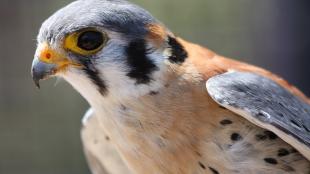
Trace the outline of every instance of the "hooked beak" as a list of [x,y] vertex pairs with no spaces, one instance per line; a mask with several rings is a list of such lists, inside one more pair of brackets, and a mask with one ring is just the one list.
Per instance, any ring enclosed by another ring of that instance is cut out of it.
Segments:
[[33,61],[32,68],[31,72],[33,80],[35,84],[39,89],[40,87],[40,80],[48,79],[48,78],[56,73],[57,66],[54,64],[49,64],[41,61],[37,58],[36,57]]
[[31,74],[35,84],[39,89],[40,87],[40,81],[43,80],[50,78],[50,77],[55,75],[59,72],[64,71],[70,66],[80,67],[83,65],[76,63],[75,63],[70,60],[63,55],[50,48],[47,44],[43,44],[38,47],[36,54],[32,64]]

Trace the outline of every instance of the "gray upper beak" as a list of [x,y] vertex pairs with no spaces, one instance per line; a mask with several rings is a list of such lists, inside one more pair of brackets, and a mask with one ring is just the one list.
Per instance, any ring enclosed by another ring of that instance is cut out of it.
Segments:
[[49,77],[50,76],[55,74],[56,66],[55,64],[51,64],[45,63],[41,61],[37,58],[36,57],[33,61],[31,70],[31,74],[35,84],[39,89],[40,87],[40,80],[43,80]]

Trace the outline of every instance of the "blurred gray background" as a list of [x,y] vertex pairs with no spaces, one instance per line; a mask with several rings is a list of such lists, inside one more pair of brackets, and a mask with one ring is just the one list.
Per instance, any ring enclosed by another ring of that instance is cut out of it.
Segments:
[[[0,0],[0,174],[90,174],[84,158],[79,135],[81,118],[88,106],[84,99],[67,84],[62,81],[56,84],[53,80],[43,83],[41,91],[37,90],[33,84],[30,75],[31,63],[36,45],[36,34],[42,22],[56,10],[72,1],[70,0]],[[131,0],[147,9],[178,35],[188,40],[202,44],[223,55],[252,63],[268,69],[284,77],[304,91],[309,97],[310,93],[310,70],[309,66],[310,60],[310,1],[304,0],[295,1],[291,0],[174,0]]]

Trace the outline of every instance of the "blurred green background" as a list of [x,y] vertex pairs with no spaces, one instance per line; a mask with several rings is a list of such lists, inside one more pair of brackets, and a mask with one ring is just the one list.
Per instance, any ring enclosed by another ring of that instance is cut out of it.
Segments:
[[[63,81],[56,82],[52,80],[43,83],[41,91],[37,90],[33,84],[30,75],[30,68],[36,44],[36,34],[42,22],[56,10],[70,2],[69,0],[0,0],[0,174],[90,174],[84,158],[79,135],[81,118],[88,106],[81,96]],[[131,0],[146,8],[178,35],[188,40],[202,44],[225,56],[237,58],[266,68],[284,77],[303,90],[306,94],[310,94],[309,66],[310,46],[310,3],[306,0],[293,1],[288,0],[157,0]]]

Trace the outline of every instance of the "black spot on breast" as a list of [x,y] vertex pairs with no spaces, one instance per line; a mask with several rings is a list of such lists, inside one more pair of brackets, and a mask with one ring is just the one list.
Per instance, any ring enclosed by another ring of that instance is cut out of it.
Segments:
[[215,169],[211,167],[209,167],[210,171],[214,174],[219,174],[219,172]]
[[160,93],[157,91],[151,91],[149,94],[152,96],[158,95]]
[[229,125],[233,123],[231,120],[225,119],[226,120],[222,120],[220,123],[220,124],[226,126],[224,125]]
[[146,84],[150,82],[152,80],[151,75],[154,71],[158,70],[158,68],[154,63],[148,56],[149,55],[149,51],[146,46],[145,40],[141,39],[138,39],[131,42],[130,43],[126,49],[127,58],[127,62],[130,69],[130,70],[127,74],[127,76],[131,78],[136,80],[136,84]]
[[275,165],[278,164],[277,160],[273,158],[264,158],[264,161],[267,163]]
[[120,106],[121,110],[126,111],[127,109],[128,108],[124,105],[122,105]]
[[111,139],[109,138],[111,137],[107,136],[104,138],[108,141]]
[[198,155],[196,156],[202,157],[202,154],[200,152],[196,151],[194,152]]
[[262,141],[267,139],[267,136],[262,134],[259,134],[255,135],[255,137],[257,141]]
[[278,138],[278,136],[277,135],[270,131],[264,131],[264,133],[270,140],[274,140]]
[[206,169],[205,165],[201,162],[199,161],[198,163],[201,168],[205,170]]
[[234,141],[238,141],[243,139],[241,135],[238,133],[232,133],[231,136],[231,140]]
[[182,64],[188,56],[188,54],[185,50],[183,46],[174,38],[170,36],[168,38],[168,42],[169,46],[171,49],[171,54],[169,58],[169,61],[173,63],[180,64]]
[[293,148],[289,151],[292,153],[297,153],[298,151],[294,148]]
[[278,156],[281,157],[289,155],[291,153],[286,149],[282,148],[278,150]]

